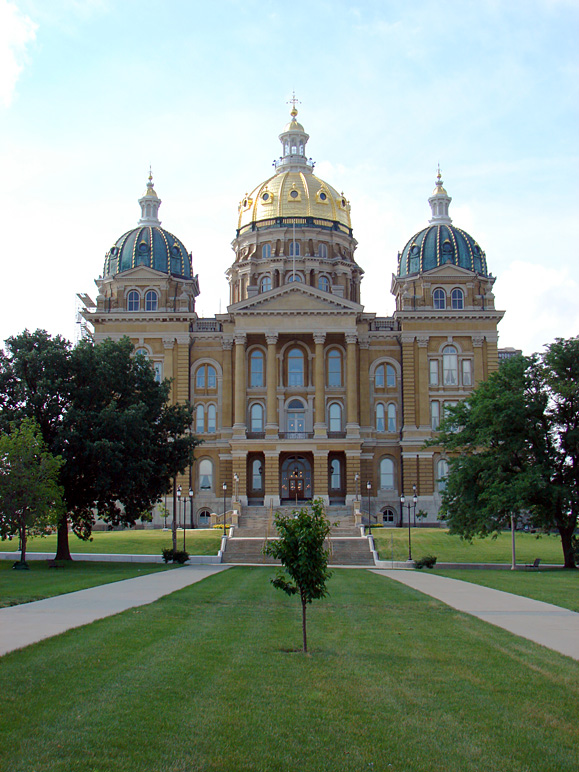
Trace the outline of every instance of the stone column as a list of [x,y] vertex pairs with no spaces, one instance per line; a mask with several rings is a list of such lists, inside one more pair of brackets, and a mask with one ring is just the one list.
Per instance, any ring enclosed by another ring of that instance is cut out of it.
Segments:
[[429,427],[430,423],[429,389],[428,350],[429,336],[420,336],[417,338],[418,348],[418,411],[418,425],[422,427]]
[[223,358],[222,404],[222,419],[221,417],[222,430],[231,428],[232,424],[232,392],[233,394],[231,351],[233,346],[233,339],[225,336],[222,340]]
[[346,367],[347,403],[346,407],[347,418],[346,429],[348,437],[359,437],[358,406],[358,377],[357,354],[357,333],[346,333],[346,348],[347,346]]
[[246,374],[246,359],[245,354],[246,334],[235,334],[235,386],[234,409],[234,435],[244,436],[246,428],[246,403],[247,399]]
[[324,366],[324,346],[326,335],[324,332],[314,332],[314,339],[315,345],[314,368],[315,404],[314,431],[315,437],[327,437],[327,426],[325,416],[325,395]]
[[175,338],[163,338],[164,354],[164,366],[163,373],[164,377],[172,381],[170,389],[170,402],[175,405],[176,399],[176,384],[174,378],[173,350],[175,345]]
[[267,407],[266,430],[266,435],[278,435],[279,426],[277,404],[277,349],[278,333],[266,333],[267,351],[266,377],[267,395]]
[[484,380],[483,354],[482,349],[484,340],[483,336],[473,336],[472,341],[474,352],[474,386]]

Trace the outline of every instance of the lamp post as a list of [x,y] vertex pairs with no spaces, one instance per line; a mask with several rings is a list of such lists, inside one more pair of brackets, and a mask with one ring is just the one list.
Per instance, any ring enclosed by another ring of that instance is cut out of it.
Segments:
[[[177,488],[177,504],[178,520],[180,520],[182,515],[181,510],[181,503],[182,489],[180,484]],[[184,535],[184,541],[183,550],[185,550],[185,529],[183,525]]]
[[368,534],[371,535],[371,524],[370,503],[371,483],[369,480],[367,483],[368,507]]
[[195,526],[194,523],[193,504],[193,500],[194,494],[192,489],[190,486],[189,491],[189,495],[188,493],[190,504],[190,514],[191,526],[192,530]]
[[[411,507],[414,506],[414,512],[415,514],[417,502],[416,487],[417,486],[413,486],[414,495],[413,496],[412,504],[408,503],[407,507],[408,515],[408,538],[409,552],[408,561],[412,563],[411,544]],[[402,516],[403,517],[405,502],[405,498],[403,492],[400,497],[400,500]]]
[[223,535],[225,538],[226,532],[226,503],[227,483],[223,481],[223,500],[224,498],[223,505]]
[[235,490],[235,500],[237,503],[238,499],[238,491],[239,477],[238,473],[234,473],[233,477],[235,485],[234,492]]

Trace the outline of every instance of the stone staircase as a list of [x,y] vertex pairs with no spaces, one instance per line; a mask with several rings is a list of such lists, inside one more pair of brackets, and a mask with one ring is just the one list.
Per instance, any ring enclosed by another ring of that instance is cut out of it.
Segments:
[[[232,536],[228,538],[223,558],[224,563],[256,564],[271,565],[280,563],[268,556],[264,556],[262,552],[265,540],[277,537],[274,524],[270,521],[271,513],[267,507],[246,507],[240,514],[238,527],[234,528]],[[332,525],[332,532],[328,547],[330,551],[329,565],[360,566],[374,566],[374,560],[368,539],[360,536],[360,529],[355,527],[353,515],[347,507],[331,506],[326,508],[326,516]],[[274,512],[289,515],[295,507],[276,507]]]

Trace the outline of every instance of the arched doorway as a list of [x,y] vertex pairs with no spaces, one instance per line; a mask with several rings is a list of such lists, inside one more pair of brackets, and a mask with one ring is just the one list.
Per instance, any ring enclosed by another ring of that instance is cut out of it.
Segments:
[[282,502],[298,504],[301,502],[312,499],[312,469],[310,461],[305,456],[294,455],[286,457],[282,462],[281,471],[281,491],[280,495]]

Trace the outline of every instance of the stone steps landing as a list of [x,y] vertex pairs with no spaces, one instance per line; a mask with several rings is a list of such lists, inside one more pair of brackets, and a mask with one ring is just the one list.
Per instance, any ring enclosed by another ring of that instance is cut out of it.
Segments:
[[[373,555],[367,538],[359,537],[355,538],[332,538],[329,565],[366,566],[374,566]],[[264,538],[242,538],[234,537],[228,538],[223,559],[223,563],[246,563],[270,565],[279,565],[279,561],[262,554]]]

